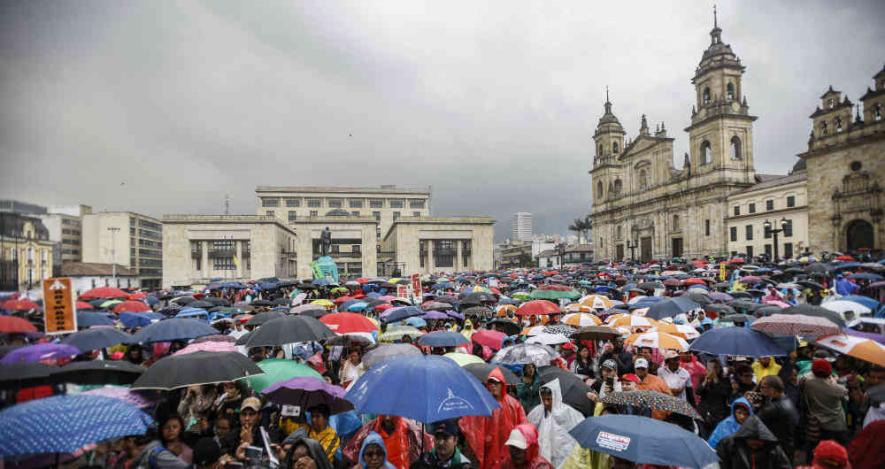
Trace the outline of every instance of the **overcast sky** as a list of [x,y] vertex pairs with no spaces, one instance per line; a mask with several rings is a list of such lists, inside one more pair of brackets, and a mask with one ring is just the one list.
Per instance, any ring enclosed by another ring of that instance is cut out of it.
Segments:
[[[675,143],[680,168],[694,96],[690,78],[710,38],[712,2],[661,1],[647,2],[419,0],[293,1],[70,1],[4,0],[0,5],[0,197],[46,204],[89,204],[97,210],[133,210],[157,216],[168,213],[223,213],[225,193],[231,195],[231,213],[257,213],[256,185],[432,185],[435,215],[491,215],[497,219],[497,237],[507,236],[513,211],[534,212],[536,232],[565,233],[569,220],[589,212],[593,130],[601,114],[605,85],[610,86],[613,109],[631,137],[637,134],[642,112],[652,124],[664,120]],[[806,145],[811,113],[829,83],[856,101],[885,63],[885,3],[877,1],[718,1],[723,38],[747,66],[743,88],[755,116],[756,170],[765,173],[787,172]]]

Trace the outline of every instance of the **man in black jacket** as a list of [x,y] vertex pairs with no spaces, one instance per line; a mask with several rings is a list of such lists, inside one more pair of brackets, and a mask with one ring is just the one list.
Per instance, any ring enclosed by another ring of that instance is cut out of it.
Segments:
[[795,443],[794,433],[799,423],[799,414],[793,403],[784,393],[784,384],[778,376],[765,376],[760,383],[760,391],[765,397],[765,402],[757,415],[777,438],[791,463],[794,457]]
[[774,435],[756,415],[747,418],[739,430],[733,434],[725,438],[718,443],[716,450],[720,460],[720,469],[791,469],[792,465]]

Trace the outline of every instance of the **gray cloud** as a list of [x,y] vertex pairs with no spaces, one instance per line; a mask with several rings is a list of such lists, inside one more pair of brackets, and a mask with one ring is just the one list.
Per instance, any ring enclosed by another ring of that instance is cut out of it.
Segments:
[[[631,136],[636,134],[642,112],[654,123],[664,121],[676,141],[677,160],[687,147],[686,127],[694,97],[690,79],[709,38],[710,4],[678,2],[591,2],[467,1],[145,2],[12,0],[0,3],[0,157],[0,195],[43,203],[88,203],[99,209],[129,209],[155,215],[177,212],[220,212],[227,192],[235,212],[254,213],[256,184],[433,185],[435,211],[440,214],[487,214],[497,217],[499,238],[507,235],[511,213],[524,210],[536,213],[536,231],[565,232],[568,221],[589,211],[592,134],[609,84],[615,111]],[[810,115],[822,90],[831,83],[856,100],[882,65],[885,34],[876,21],[885,11],[882,2],[755,2],[719,2],[722,35],[748,67],[744,87],[753,113],[760,117],[754,128],[757,171],[787,172],[807,141]]]

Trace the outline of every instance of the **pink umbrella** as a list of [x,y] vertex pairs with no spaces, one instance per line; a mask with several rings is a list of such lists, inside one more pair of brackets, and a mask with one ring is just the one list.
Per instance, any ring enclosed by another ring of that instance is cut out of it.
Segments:
[[228,342],[202,342],[198,343],[193,343],[174,353],[173,355],[178,356],[201,351],[212,352],[238,352],[235,344]]
[[104,396],[122,400],[143,409],[151,406],[155,403],[150,400],[142,393],[132,391],[125,387],[119,386],[106,385],[102,387],[90,390],[83,393],[84,394]]
[[471,340],[475,343],[488,347],[495,351],[502,349],[503,340],[508,336],[504,333],[493,330],[481,330],[476,332],[471,336]]
[[774,305],[784,309],[789,307],[792,306],[784,302],[777,300],[766,300],[768,301],[764,301],[764,304]]

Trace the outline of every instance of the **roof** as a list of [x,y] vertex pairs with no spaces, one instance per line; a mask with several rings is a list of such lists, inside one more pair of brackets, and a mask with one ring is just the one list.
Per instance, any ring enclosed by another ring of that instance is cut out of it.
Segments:
[[350,194],[391,194],[414,195],[423,195],[430,196],[431,192],[429,187],[424,189],[408,188],[399,187],[392,185],[383,185],[374,187],[355,187],[333,186],[258,186],[255,193],[327,193]]
[[[94,276],[111,276],[115,274],[113,264],[95,263],[72,262],[70,263],[63,263],[61,267],[61,275],[71,277]],[[122,265],[116,264],[116,276],[136,276],[136,272]]]
[[593,248],[592,244],[581,244],[577,245],[568,246],[565,251],[566,253],[581,252],[593,252]]
[[540,257],[555,257],[559,255],[559,253],[555,250],[545,250],[540,252],[537,256]]
[[294,231],[281,220],[275,216],[259,215],[214,215],[172,214],[167,214],[162,217],[162,224],[274,224],[294,234]]
[[767,189],[783,185],[807,180],[807,173],[804,171],[800,171],[787,175],[768,175],[756,174],[758,183],[736,193],[739,194],[760,190]]

